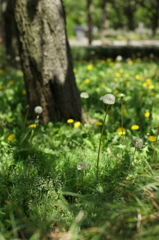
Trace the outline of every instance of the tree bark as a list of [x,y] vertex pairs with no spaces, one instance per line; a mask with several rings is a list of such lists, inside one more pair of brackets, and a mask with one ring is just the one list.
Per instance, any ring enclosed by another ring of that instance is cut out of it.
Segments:
[[2,41],[5,47],[6,51],[7,61],[9,66],[11,66],[15,68],[19,68],[21,67],[19,61],[19,54],[18,43],[17,34],[17,30],[14,18],[12,5],[10,1],[11,0],[2,0]]
[[19,35],[21,59],[23,69],[29,107],[29,110],[31,118],[35,118],[34,107],[40,105],[44,109],[41,118],[42,123],[47,123],[51,121],[57,121],[66,120],[71,118],[75,120],[82,121],[82,113],[79,93],[78,92],[73,71],[73,65],[69,46],[66,34],[65,23],[65,15],[63,6],[61,0],[13,0],[14,14],[17,25]]

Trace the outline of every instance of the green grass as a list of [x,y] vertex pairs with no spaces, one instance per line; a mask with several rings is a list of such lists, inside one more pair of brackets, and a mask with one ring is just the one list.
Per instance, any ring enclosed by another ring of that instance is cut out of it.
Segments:
[[[93,62],[75,62],[74,70],[76,75],[77,84],[80,92],[86,92],[90,95],[88,99],[81,98],[82,104],[89,120],[84,124],[77,123],[77,127],[72,123],[56,122],[38,126],[34,128],[28,128],[34,121],[25,120],[27,109],[26,97],[24,89],[23,75],[20,71],[12,72],[0,71],[0,153],[0,239],[16,239],[24,236],[28,239],[47,239],[47,234],[58,227],[63,232],[70,231],[71,235],[69,239],[92,240],[108,239],[157,240],[159,236],[159,228],[158,224],[159,214],[159,164],[158,141],[151,141],[158,138],[159,116],[158,112],[159,94],[159,62],[155,59],[149,59],[145,61],[140,59],[124,62],[114,62],[110,59]],[[108,93],[114,94],[117,102],[109,107],[103,133],[98,170],[97,163],[100,137],[105,113],[107,107],[99,98]],[[136,139],[143,139],[143,145],[140,149],[135,143]],[[139,126],[136,131],[131,128],[135,125]],[[122,99],[119,94],[125,94]],[[84,170],[78,170],[81,166]]]

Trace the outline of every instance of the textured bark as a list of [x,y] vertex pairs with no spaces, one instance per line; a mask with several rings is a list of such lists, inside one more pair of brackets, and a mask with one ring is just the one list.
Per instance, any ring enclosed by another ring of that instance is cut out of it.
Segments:
[[82,121],[82,115],[80,99],[75,80],[71,58],[70,50],[66,34],[65,25],[65,16],[63,6],[61,0],[13,0],[14,12],[19,34],[21,58],[23,68],[30,114],[32,118],[35,118],[34,108],[38,105],[43,106],[42,121],[44,123],[57,120],[59,121],[71,118]]
[[13,9],[10,0],[2,0],[2,41],[6,49],[6,52],[8,65],[16,68],[20,68],[20,66],[19,61],[15,61],[19,58],[17,58],[19,55],[18,43],[17,34],[17,30],[13,14]]

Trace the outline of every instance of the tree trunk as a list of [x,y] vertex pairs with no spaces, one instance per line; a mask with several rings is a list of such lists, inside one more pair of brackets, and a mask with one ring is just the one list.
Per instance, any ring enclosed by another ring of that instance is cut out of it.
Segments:
[[23,69],[30,114],[31,118],[35,118],[34,107],[40,105],[43,109],[41,122],[46,123],[50,121],[56,121],[66,120],[71,118],[75,120],[82,121],[82,114],[80,98],[77,88],[73,71],[73,66],[68,42],[66,34],[65,23],[65,14],[61,0],[13,0],[14,12],[19,34],[21,59]]
[[87,34],[88,40],[88,44],[91,45],[92,41],[92,32],[93,28],[92,19],[92,11],[93,7],[92,0],[87,0],[87,22],[88,30]]
[[107,46],[107,41],[106,37],[108,26],[107,11],[107,2],[106,0],[102,0],[101,3],[101,9],[102,13],[101,22],[101,42],[103,47]]
[[129,5],[124,8],[124,12],[127,18],[128,24],[128,29],[132,31],[134,31],[135,27],[134,12],[134,11],[131,6],[132,5]]
[[155,37],[158,25],[158,22],[159,16],[158,12],[152,16],[151,21],[152,35],[152,37]]
[[6,51],[8,65],[13,67],[16,68],[20,68],[19,55],[18,43],[17,34],[17,30],[13,14],[13,9],[10,0],[2,0],[2,41],[5,47]]

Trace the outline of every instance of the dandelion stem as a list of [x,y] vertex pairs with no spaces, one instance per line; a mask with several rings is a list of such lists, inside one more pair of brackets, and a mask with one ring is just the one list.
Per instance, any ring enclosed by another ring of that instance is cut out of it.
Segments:
[[25,117],[24,121],[24,125],[26,125],[26,123],[29,111],[29,105],[27,105],[26,108],[27,108]]
[[121,105],[121,123],[122,133],[122,137],[123,135],[123,130],[124,132],[123,125],[123,114],[122,110],[123,106],[123,98],[121,98],[121,102],[122,100]]
[[26,138],[29,132],[28,130],[27,132],[24,136],[20,143],[21,145],[23,142]]
[[95,167],[97,167],[96,171],[97,181],[98,179],[99,166],[100,154],[102,140],[104,129],[106,119],[108,111],[109,105],[107,105],[107,108],[105,114],[102,128],[101,133],[99,144],[98,151],[97,162],[97,166]]

